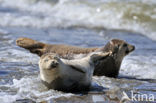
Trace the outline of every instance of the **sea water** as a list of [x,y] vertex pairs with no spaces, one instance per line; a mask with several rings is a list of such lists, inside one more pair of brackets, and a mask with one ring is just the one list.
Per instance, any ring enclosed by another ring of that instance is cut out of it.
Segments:
[[[0,0],[0,102],[7,103],[30,100],[39,102],[44,101],[55,101],[59,102],[63,101],[70,102],[74,102],[78,101],[83,102],[87,101],[90,102],[110,101],[115,102],[121,101],[124,97],[124,93],[126,93],[130,99],[132,95],[132,91],[136,93],[151,95],[149,94],[153,94],[156,100],[156,27],[156,0],[100,0],[98,1],[92,0],[25,0]],[[118,79],[110,78],[103,76],[100,77],[96,76],[93,77],[93,87],[101,88],[100,87],[106,88],[103,91],[93,90],[87,95],[81,93],[75,94],[52,90],[48,90],[41,82],[39,76],[39,70],[38,65],[39,57],[22,48],[16,46],[15,40],[19,37],[26,37],[50,44],[65,44],[86,47],[102,47],[109,41],[114,38],[122,39],[135,46],[136,50],[124,58],[121,67]]]

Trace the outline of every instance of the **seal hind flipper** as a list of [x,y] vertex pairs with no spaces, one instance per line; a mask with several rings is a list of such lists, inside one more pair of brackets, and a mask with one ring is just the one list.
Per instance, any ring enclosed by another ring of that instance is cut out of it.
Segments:
[[45,49],[45,44],[41,42],[39,42],[35,40],[33,40],[29,38],[21,37],[23,38],[18,38],[16,41],[16,45],[17,45],[23,48],[28,50],[32,53],[34,53],[38,55],[39,56],[40,56],[45,52],[44,47]]

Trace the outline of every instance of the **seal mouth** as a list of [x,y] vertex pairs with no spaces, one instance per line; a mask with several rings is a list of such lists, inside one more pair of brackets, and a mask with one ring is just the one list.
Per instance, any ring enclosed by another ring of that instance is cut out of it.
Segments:
[[55,68],[58,66],[58,62],[53,61],[50,66],[50,67]]
[[135,46],[132,46],[132,47],[129,52],[131,52],[135,50]]
[[125,51],[126,55],[135,50],[135,46],[131,46],[131,49],[128,49]]
[[135,46],[133,46],[132,49],[133,52],[135,50]]
[[127,49],[125,53],[127,54],[125,55],[129,54],[130,51],[128,50]]

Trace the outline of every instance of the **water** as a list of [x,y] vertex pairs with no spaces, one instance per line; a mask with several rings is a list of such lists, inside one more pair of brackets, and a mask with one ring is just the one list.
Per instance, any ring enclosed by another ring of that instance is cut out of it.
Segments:
[[[79,101],[83,103],[84,101],[93,102],[105,101],[110,102],[118,102],[124,98],[123,91],[130,97],[132,92],[145,94],[149,95],[152,94],[156,97],[156,0],[101,0],[97,1],[91,0],[24,0],[0,0],[0,71],[0,101],[4,103],[27,101],[27,102],[32,101],[42,102],[40,101],[73,102]],[[88,95],[81,93],[76,94],[68,93],[52,90],[48,90],[41,82],[39,78],[39,71],[38,64],[39,56],[32,54],[25,50],[16,46],[15,41],[18,37],[27,37],[47,43],[66,44],[84,47],[96,47],[103,46],[107,42],[113,38],[117,38],[125,40],[129,43],[136,46],[136,50],[125,58],[122,64],[118,79],[108,78],[103,76],[101,77],[93,76],[93,87],[99,89],[101,86],[105,88],[102,92],[96,89],[91,90]]]

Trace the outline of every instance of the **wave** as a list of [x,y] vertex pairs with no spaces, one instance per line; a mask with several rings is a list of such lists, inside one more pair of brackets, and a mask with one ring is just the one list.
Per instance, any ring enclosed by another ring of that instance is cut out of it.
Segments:
[[0,25],[5,27],[10,26],[18,26],[39,28],[60,27],[66,28],[69,27],[82,27],[96,29],[113,29],[126,30],[140,33],[152,39],[152,40],[156,40],[156,35],[155,37],[156,31],[156,7],[155,9],[156,4],[155,0],[102,0],[98,1],[90,0],[85,1],[81,0],[45,0],[47,1],[41,0],[16,0],[12,1],[8,0],[2,0],[0,6],[0,14],[1,18],[0,21]]
[[[6,103],[10,103],[14,102],[19,99],[25,98],[29,98],[31,100],[38,102],[49,100],[51,98],[68,97],[72,96],[74,94],[68,93],[64,93],[60,91],[52,90],[53,89],[49,90],[42,84],[42,83],[39,77],[36,75],[37,76],[25,77],[21,78],[20,80],[14,79],[13,80],[13,84],[9,85],[11,84],[0,86],[0,89],[7,88],[10,92],[4,91],[0,93],[0,98],[1,102]],[[10,93],[11,91],[13,93]]]
[[156,64],[156,56],[150,55],[146,56],[148,55],[142,56],[131,56],[133,55],[126,57],[121,66],[120,75],[129,76],[134,77],[138,79],[156,79],[156,72],[155,74],[156,70],[155,68]]

